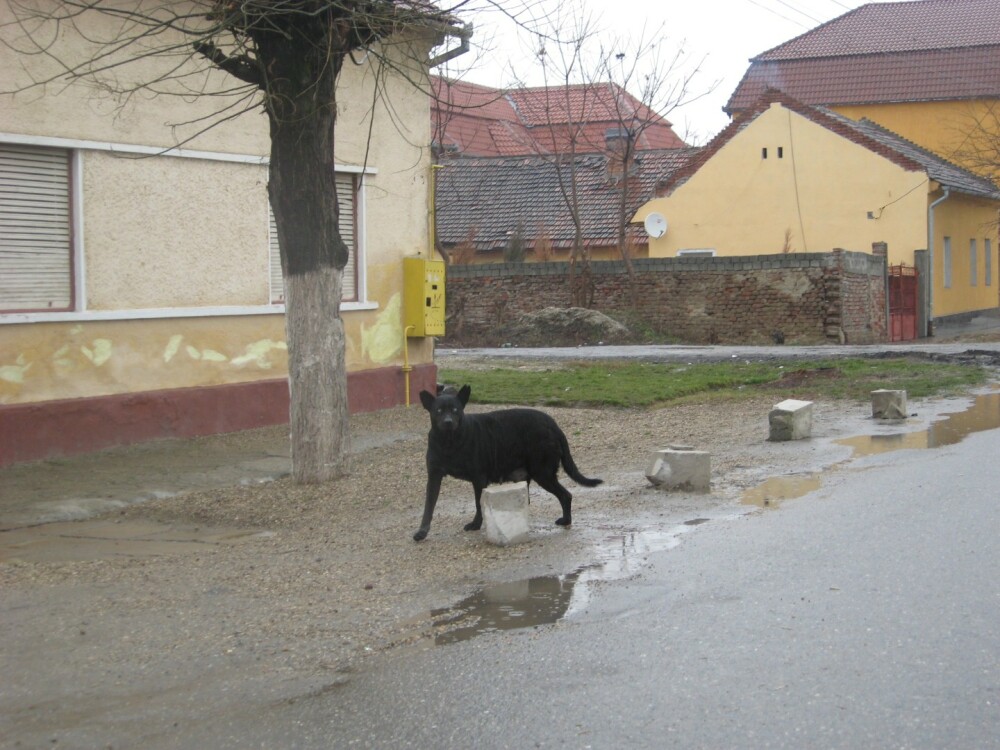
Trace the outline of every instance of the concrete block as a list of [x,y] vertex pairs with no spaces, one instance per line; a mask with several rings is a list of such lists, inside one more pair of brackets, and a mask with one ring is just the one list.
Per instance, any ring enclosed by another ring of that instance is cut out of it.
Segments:
[[769,414],[769,441],[787,441],[803,439],[811,437],[813,402],[791,399],[787,399],[774,406]]
[[653,452],[646,474],[650,482],[658,488],[700,492],[708,492],[710,488],[711,465],[710,454],[704,451],[697,451],[687,446],[674,445],[667,448]]
[[485,488],[481,497],[482,502],[485,534],[488,541],[496,545],[507,546],[526,541],[529,535],[528,504],[529,499],[528,484],[522,481],[495,485]]
[[871,392],[872,406],[872,414],[875,419],[898,420],[907,418],[907,396],[905,390],[896,390],[880,389]]

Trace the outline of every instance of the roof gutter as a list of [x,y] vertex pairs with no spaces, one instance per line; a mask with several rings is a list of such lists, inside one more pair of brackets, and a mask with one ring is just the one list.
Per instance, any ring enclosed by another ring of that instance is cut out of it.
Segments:
[[459,46],[445,51],[429,60],[428,67],[433,68],[451,60],[469,51],[470,47],[470,40],[473,33],[473,25],[470,23],[464,25],[460,28],[449,26],[442,31],[445,38],[450,37],[459,39]]
[[951,192],[949,187],[944,187],[944,192],[942,196],[930,204],[928,208],[928,269],[929,273],[928,294],[927,328],[926,335],[933,336],[933,312],[935,255],[934,251],[935,235],[935,208],[949,198]]

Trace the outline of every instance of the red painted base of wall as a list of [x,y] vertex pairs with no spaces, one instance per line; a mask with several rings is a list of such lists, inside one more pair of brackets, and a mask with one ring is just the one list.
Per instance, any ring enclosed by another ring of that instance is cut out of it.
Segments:
[[[289,395],[287,378],[232,385],[155,391],[102,397],[0,406],[0,466],[76,454],[162,438],[181,438],[223,433],[289,422]],[[348,400],[351,413],[374,411],[405,403],[405,379],[400,367],[393,367],[348,374]],[[414,365],[410,377],[411,402],[417,402],[420,389],[435,390],[437,366],[431,365]]]

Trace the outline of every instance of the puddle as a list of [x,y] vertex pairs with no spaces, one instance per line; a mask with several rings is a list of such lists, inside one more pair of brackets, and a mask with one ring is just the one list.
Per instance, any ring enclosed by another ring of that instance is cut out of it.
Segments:
[[821,482],[821,473],[813,473],[806,475],[798,475],[774,477],[747,491],[742,496],[740,502],[746,505],[753,505],[764,508],[776,508],[784,501],[800,497],[820,488]]
[[[907,449],[929,449],[955,444],[972,433],[1000,428],[1000,392],[977,395],[972,404],[964,411],[950,414],[931,424],[924,430],[886,434],[864,435],[836,440],[836,444],[853,448],[852,458],[856,458]],[[741,504],[770,508],[778,507],[784,501],[797,498],[821,488],[822,471],[810,474],[774,477],[747,491],[741,497]]]
[[91,521],[52,523],[0,532],[0,562],[20,561],[31,562],[58,562],[121,558],[140,558],[199,553],[215,547],[232,545],[274,536],[274,532],[257,530],[216,528],[138,521],[99,520]]
[[645,529],[606,536],[597,549],[597,562],[580,568],[568,574],[543,576],[487,586],[449,608],[432,610],[431,615],[437,632],[434,639],[435,645],[445,645],[467,640],[488,633],[555,623],[581,609],[590,601],[591,588],[594,584],[627,578],[640,570],[650,554],[672,548],[679,544],[681,536],[712,519],[696,518],[677,526],[664,529]]
[[944,419],[932,423],[926,430],[904,433],[860,436],[838,440],[837,444],[844,445],[854,449],[854,457],[875,455],[896,450],[909,449],[927,449],[955,444],[972,433],[1000,428],[1000,393],[990,393],[976,396],[974,402],[967,410],[947,415]]

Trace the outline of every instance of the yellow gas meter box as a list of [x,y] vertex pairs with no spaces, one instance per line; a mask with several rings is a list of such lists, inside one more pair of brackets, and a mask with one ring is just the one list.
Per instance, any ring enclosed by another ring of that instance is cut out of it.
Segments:
[[445,332],[445,262],[438,260],[430,260],[418,257],[406,257],[404,261],[404,323],[408,337],[443,336]]

